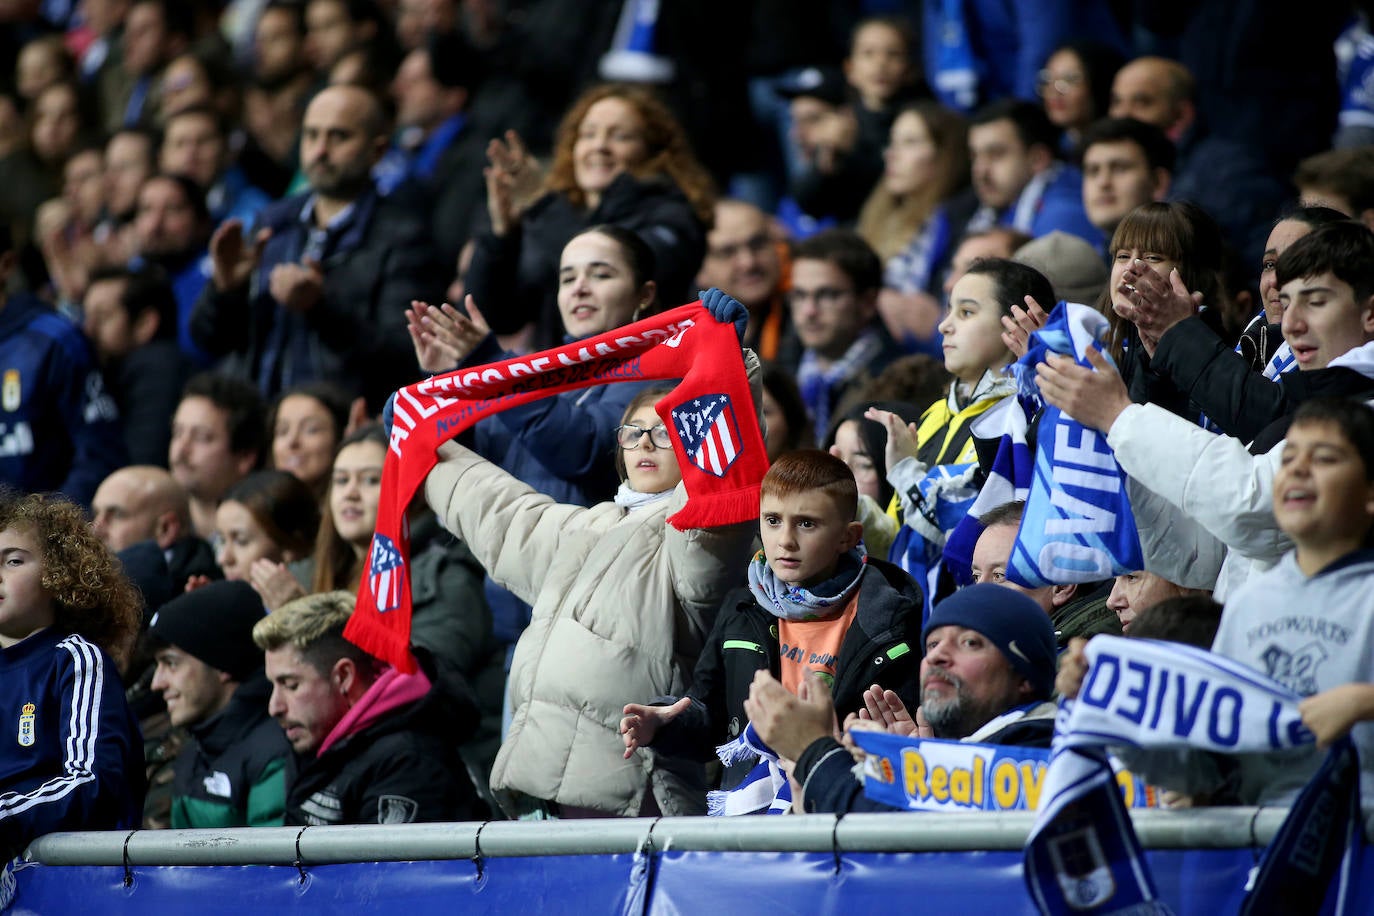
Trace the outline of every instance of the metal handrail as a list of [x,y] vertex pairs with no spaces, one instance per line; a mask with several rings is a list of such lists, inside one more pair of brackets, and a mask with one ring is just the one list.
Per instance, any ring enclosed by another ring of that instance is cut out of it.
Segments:
[[[655,850],[746,852],[919,852],[1021,849],[1035,817],[1032,813],[898,813],[727,818],[591,819],[533,822],[498,821],[439,824],[75,832],[54,833],[36,840],[24,854],[27,860],[55,866],[106,865],[312,865],[360,862],[470,859],[479,853],[485,857],[597,855],[633,853],[651,844]],[[1174,811],[1145,809],[1130,812],[1143,847],[1159,849],[1243,848],[1267,845],[1288,811],[1280,808],[1229,807]]]

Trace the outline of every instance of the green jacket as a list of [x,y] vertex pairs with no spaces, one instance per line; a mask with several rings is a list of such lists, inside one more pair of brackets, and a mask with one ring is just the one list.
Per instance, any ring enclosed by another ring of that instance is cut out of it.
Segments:
[[209,828],[247,826],[278,826],[284,823],[286,788],[293,769],[293,753],[279,725],[267,715],[270,683],[260,673],[239,686],[227,707],[212,718],[189,728],[191,739],[176,759],[171,818],[172,828]]

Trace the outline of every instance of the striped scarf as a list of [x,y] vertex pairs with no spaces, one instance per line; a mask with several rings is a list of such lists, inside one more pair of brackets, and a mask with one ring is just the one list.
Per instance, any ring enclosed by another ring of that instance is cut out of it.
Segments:
[[[1024,850],[1024,876],[1040,913],[1171,913],[1158,894],[1105,754],[1109,744],[1157,751],[1182,748],[1219,753],[1271,753],[1312,746],[1313,736],[1302,724],[1296,693],[1255,671],[1222,656],[1176,643],[1098,636],[1087,645],[1089,672],[1076,701],[1062,701],[1037,817]],[[1324,890],[1339,867],[1343,874],[1337,896],[1341,897],[1353,863],[1358,859],[1364,831],[1359,804],[1358,761],[1349,739],[1339,742],[1297,801],[1252,879],[1243,913],[1314,913],[1322,906]]]
[[858,337],[841,357],[827,367],[822,367],[816,353],[809,349],[804,352],[797,371],[797,381],[806,407],[811,414],[818,445],[823,441],[830,424],[834,392],[839,386],[862,373],[879,354],[883,346],[876,330],[869,330]]

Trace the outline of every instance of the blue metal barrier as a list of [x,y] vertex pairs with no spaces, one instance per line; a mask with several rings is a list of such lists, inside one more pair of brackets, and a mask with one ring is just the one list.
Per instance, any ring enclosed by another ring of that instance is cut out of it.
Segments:
[[[55,834],[35,842],[15,874],[18,890],[13,913],[194,914],[198,916],[337,912],[415,916],[461,913],[678,914],[932,912],[938,907],[958,907],[957,913],[1032,914],[1022,880],[1020,848],[1030,823],[1030,814],[883,814],[875,815],[741,818],[727,822],[701,818],[432,825]],[[1249,870],[1284,814],[1282,810],[1214,809],[1188,812],[1138,811],[1134,817],[1163,895],[1179,915],[1215,916],[1235,911]],[[1364,909],[1374,913],[1374,882],[1362,881]],[[1363,873],[1374,875],[1374,857],[1365,858]]]

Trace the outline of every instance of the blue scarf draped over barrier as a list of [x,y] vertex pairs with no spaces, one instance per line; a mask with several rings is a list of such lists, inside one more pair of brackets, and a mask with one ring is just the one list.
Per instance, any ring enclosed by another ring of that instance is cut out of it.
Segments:
[[[1176,643],[1098,636],[1088,644],[1089,673],[1076,701],[1062,701],[1040,806],[1024,852],[1024,879],[1041,914],[1172,913],[1159,896],[1107,760],[1107,745],[1163,750],[1183,748],[1220,753],[1267,753],[1311,746],[1315,738],[1301,722],[1298,695],[1255,671],[1222,656]],[[1335,912],[1345,912],[1346,892],[1363,844],[1358,758],[1349,739],[1338,742],[1297,800],[1252,877],[1242,914],[1320,913],[1330,885]],[[1339,867],[1341,881],[1331,882]]]
[[[1026,500],[1026,507],[1007,571],[1009,580],[1028,587],[1096,581],[1143,568],[1142,552],[1125,485],[1125,476],[1101,433],[1089,429],[1051,405],[1046,407],[1038,428],[1033,475]],[[1013,367],[1022,391],[1033,383],[1035,368],[1050,353],[1072,356],[1080,366],[1090,366],[1085,355],[1091,346],[1101,351],[1109,328],[1106,317],[1085,305],[1063,302],[1056,306],[1044,327],[1030,336],[1028,351]]]

